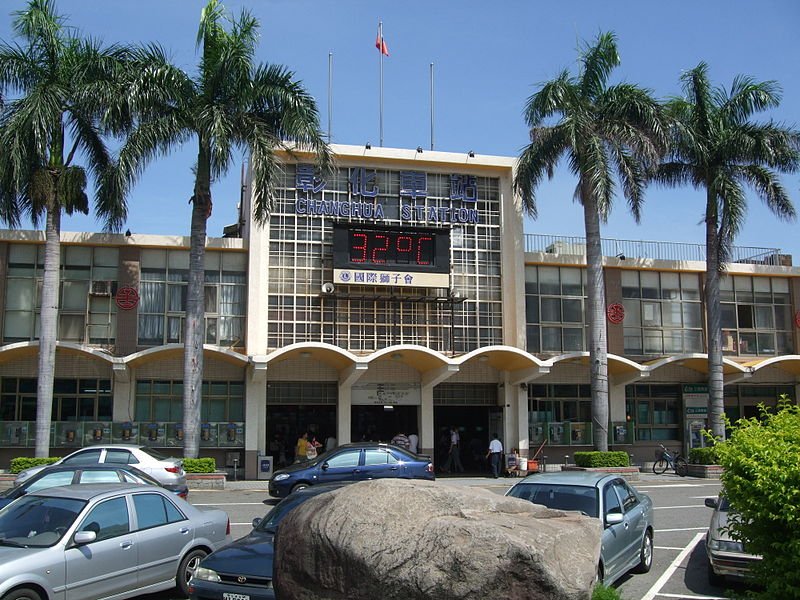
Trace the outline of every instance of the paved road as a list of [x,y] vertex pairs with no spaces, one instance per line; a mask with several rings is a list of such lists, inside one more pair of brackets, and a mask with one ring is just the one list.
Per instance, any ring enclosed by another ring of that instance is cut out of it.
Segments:
[[[718,495],[720,485],[718,480],[680,478],[674,475],[662,475],[642,474],[642,479],[634,484],[636,488],[650,495],[654,502],[656,517],[654,564],[650,573],[642,575],[628,575],[616,583],[624,600],[673,600],[677,599],[706,600],[731,598],[733,593],[742,593],[742,588],[731,586],[733,591],[709,585],[707,575],[707,565],[703,541],[712,510],[704,506],[704,498]],[[194,490],[189,494],[192,504],[218,507],[229,513],[234,540],[250,531],[252,518],[263,516],[270,509],[262,501],[268,498],[265,482],[230,482],[225,491],[204,491]],[[483,488],[502,495],[513,481],[475,478],[441,478],[436,481],[453,485]],[[172,600],[174,594],[143,595],[139,600]]]

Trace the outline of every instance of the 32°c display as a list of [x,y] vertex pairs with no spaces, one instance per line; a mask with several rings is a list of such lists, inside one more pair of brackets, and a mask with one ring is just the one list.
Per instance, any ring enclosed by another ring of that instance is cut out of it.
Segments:
[[398,228],[383,226],[335,224],[334,229],[334,267],[351,269],[430,272],[441,273],[449,272],[449,231],[444,229],[416,228]]

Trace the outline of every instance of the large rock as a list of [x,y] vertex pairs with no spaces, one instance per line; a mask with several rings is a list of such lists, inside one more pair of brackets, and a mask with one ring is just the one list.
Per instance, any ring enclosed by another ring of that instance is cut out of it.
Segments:
[[408,600],[415,599],[456,600],[514,599],[573,600],[589,599],[600,555],[600,525],[597,519],[550,509],[520,499],[505,497],[480,489],[451,486],[431,482],[382,479],[355,484],[311,498],[290,513],[281,523],[275,543],[275,590],[279,600]]

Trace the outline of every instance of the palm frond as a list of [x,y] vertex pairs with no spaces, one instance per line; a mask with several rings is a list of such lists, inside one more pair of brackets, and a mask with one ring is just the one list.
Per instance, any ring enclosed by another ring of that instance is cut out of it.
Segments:
[[796,218],[796,212],[786,190],[781,183],[777,174],[769,169],[756,165],[747,165],[736,169],[738,175],[752,187],[763,202],[777,217],[783,220],[790,221]]
[[555,168],[560,158],[569,146],[566,134],[566,127],[560,125],[553,127],[544,127],[534,128],[531,132],[531,142],[523,151],[517,162],[515,172],[513,185],[515,192],[521,196],[524,210],[535,219],[537,215],[535,191],[545,175],[549,178],[553,177]]
[[729,94],[721,96],[719,104],[720,115],[723,120],[738,123],[746,121],[752,114],[776,107],[780,104],[781,94],[781,89],[776,81],[757,82],[750,77],[739,75],[734,80]]
[[579,76],[579,84],[582,96],[593,99],[598,98],[605,88],[609,77],[614,68],[620,64],[620,59],[617,49],[617,40],[615,34],[611,32],[599,33],[596,41],[592,44],[584,47],[581,53],[582,70]]
[[526,124],[531,128],[539,126],[546,119],[557,114],[562,114],[576,104],[576,100],[579,96],[577,88],[568,71],[564,70],[553,80],[542,84],[539,91],[528,98],[523,112]]
[[644,191],[646,187],[647,180],[641,161],[622,146],[612,146],[612,155],[617,168],[618,178],[622,186],[623,194],[627,200],[630,211],[637,223],[641,222],[641,210],[644,200]]

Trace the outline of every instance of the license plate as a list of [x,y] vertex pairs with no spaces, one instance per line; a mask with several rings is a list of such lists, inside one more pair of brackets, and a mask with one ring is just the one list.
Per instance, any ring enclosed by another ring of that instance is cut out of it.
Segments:
[[251,600],[249,595],[233,593],[222,593],[223,600]]

